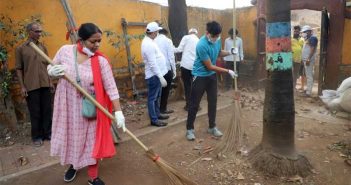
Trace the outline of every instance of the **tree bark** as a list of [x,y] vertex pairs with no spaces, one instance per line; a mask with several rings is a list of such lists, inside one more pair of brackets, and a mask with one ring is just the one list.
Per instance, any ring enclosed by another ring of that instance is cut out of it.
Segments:
[[[186,1],[184,0],[168,0],[169,9],[168,18],[168,24],[171,37],[173,44],[177,47],[181,41],[182,37],[188,33],[187,18],[187,8]],[[179,73],[178,72],[177,83],[178,85],[175,94],[175,99],[179,100],[180,99],[184,99],[184,94],[183,83],[180,77]],[[176,54],[176,61],[180,61],[181,59],[181,54]]]
[[296,152],[294,140],[295,116],[294,97],[292,71],[292,57],[290,36],[291,34],[290,11],[290,0],[266,0],[266,53],[266,68],[268,73],[265,91],[265,98],[263,116],[263,134],[261,144],[251,151],[249,157],[255,168],[271,175],[278,176],[291,176],[295,175],[306,176],[310,173],[312,167],[307,159]]
[[169,10],[168,21],[170,32],[172,37],[173,45],[178,46],[183,36],[187,34],[188,30],[187,23],[187,8],[186,1],[184,0],[168,0]]

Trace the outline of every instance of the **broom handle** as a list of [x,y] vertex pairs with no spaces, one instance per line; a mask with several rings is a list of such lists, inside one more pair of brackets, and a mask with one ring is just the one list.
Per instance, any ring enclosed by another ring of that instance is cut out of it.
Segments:
[[[235,0],[233,0],[233,47],[236,48],[236,11]],[[234,61],[233,59],[234,67],[234,71],[237,72],[236,61],[237,63],[236,59],[236,55],[233,56]],[[235,90],[236,92],[238,88],[237,87],[237,77],[234,78],[234,84]]]
[[[66,75],[64,75],[64,78],[68,81],[76,88],[87,98],[92,102],[93,102],[96,107],[98,108],[107,116],[113,121],[116,122],[116,121],[115,117],[100,104],[88,93],[79,85],[76,82]],[[30,42],[30,46],[39,54],[49,63],[52,65],[54,65],[51,59],[39,48],[32,42]],[[131,137],[146,151],[150,150],[131,132],[126,128],[126,133]]]

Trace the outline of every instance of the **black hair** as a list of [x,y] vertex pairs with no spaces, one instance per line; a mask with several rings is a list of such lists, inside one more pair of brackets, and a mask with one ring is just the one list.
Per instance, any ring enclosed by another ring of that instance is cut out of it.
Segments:
[[[229,35],[233,35],[233,28],[230,28],[228,32]],[[239,33],[237,29],[236,28],[235,34],[238,35]]]
[[222,32],[222,28],[220,24],[219,23],[215,21],[210,21],[212,22],[208,22],[206,25],[206,31],[212,35],[217,35],[221,33]]
[[301,31],[301,27],[298,25],[297,25],[293,27],[294,30],[298,30]]
[[168,33],[169,33],[167,29],[163,28],[160,30],[159,29],[159,34],[168,35]]
[[91,23],[85,23],[81,25],[78,31],[78,36],[84,41],[90,38],[93,34],[97,33],[101,33],[102,35],[102,32],[95,24]]

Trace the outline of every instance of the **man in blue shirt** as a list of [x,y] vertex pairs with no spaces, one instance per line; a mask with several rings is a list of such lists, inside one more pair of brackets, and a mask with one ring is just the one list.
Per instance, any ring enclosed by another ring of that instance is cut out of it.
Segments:
[[232,78],[237,77],[237,75],[234,71],[216,66],[216,59],[219,57],[223,57],[227,56],[231,54],[237,53],[233,47],[230,53],[229,51],[221,50],[221,45],[220,35],[222,28],[220,24],[215,21],[211,21],[206,24],[206,34],[201,37],[196,47],[196,56],[192,71],[193,79],[191,92],[190,97],[190,102],[187,121],[187,129],[186,136],[188,140],[195,140],[194,129],[194,123],[201,99],[205,91],[207,94],[208,108],[209,126],[208,133],[212,134],[217,137],[219,137],[223,135],[221,131],[216,127],[215,118],[216,120],[217,92],[217,81],[216,72],[228,73]]
[[316,57],[318,41],[317,37],[312,34],[312,28],[308,25],[304,25],[301,31],[302,32],[302,36],[305,40],[304,47],[303,45],[302,52],[302,60],[304,64],[305,68],[305,72],[307,81],[307,88],[305,93],[304,96],[308,96],[308,97],[312,95],[313,82],[313,78],[314,74],[313,74]]

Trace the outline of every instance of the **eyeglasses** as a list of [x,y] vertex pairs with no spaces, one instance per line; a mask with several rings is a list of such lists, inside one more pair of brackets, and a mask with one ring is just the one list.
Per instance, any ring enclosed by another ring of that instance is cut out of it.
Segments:
[[44,31],[40,30],[30,30],[36,33],[42,33]]

